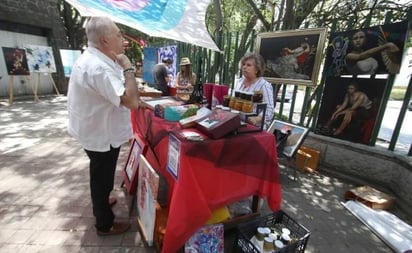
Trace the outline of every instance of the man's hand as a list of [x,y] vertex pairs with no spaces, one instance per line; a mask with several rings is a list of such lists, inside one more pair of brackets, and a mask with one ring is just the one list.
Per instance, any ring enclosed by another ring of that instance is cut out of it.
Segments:
[[112,53],[115,58],[117,63],[124,69],[132,68],[132,66],[131,62],[128,57],[124,54],[120,54],[116,55],[113,51]]

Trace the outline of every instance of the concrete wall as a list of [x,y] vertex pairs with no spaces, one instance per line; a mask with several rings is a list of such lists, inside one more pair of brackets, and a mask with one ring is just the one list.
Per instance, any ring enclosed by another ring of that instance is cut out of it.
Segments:
[[339,178],[342,178],[359,185],[369,185],[396,197],[396,204],[403,210],[409,213],[412,208],[412,159],[406,156],[398,155],[383,148],[364,145],[327,137],[310,133],[305,140],[303,145],[321,151],[320,164],[319,169],[332,174]]
[[[63,24],[58,11],[57,1],[53,0],[21,0],[17,1],[13,0],[0,0],[0,30],[21,34],[27,34],[44,37],[48,46],[52,47],[56,65],[57,73],[52,74],[53,79],[61,92],[64,93],[67,91],[67,81],[64,75],[59,49],[64,49],[68,48],[68,44]],[[0,80],[0,84],[8,87],[9,81],[8,76],[3,76],[2,80]],[[21,92],[31,95],[31,89],[16,89],[17,95]],[[18,46],[28,43],[27,41],[16,41],[14,44]],[[55,93],[52,87],[48,86],[48,91],[51,93]]]

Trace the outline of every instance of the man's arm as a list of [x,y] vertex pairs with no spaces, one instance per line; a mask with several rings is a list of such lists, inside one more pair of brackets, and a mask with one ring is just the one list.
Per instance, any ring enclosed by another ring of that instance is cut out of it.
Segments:
[[135,75],[135,71],[131,71],[127,72],[127,70],[124,74],[125,80],[125,93],[120,97],[121,101],[121,104],[125,106],[130,109],[137,109],[139,105],[139,97]]
[[114,54],[118,64],[123,68],[123,72],[125,80],[125,90],[124,95],[120,96],[121,104],[125,106],[130,109],[137,109],[139,105],[139,98],[136,79],[135,76],[135,71],[130,61],[126,55],[122,54],[116,55]]

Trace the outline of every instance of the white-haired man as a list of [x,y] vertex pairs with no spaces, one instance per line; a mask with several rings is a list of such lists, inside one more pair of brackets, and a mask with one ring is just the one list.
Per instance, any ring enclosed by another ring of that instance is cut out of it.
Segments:
[[69,122],[68,129],[69,133],[80,142],[90,160],[89,170],[90,180],[90,187],[93,211],[96,221],[95,225],[98,235],[111,235],[123,233],[129,229],[131,223],[115,221],[112,207],[117,201],[113,198],[108,198],[113,188],[115,171],[121,145],[133,137],[130,119],[130,109],[137,109],[139,100],[134,70],[130,61],[124,53],[124,39],[120,30],[113,21],[105,17],[93,17],[86,24],[86,34],[88,42],[88,47],[75,63],[73,67],[68,89],[68,102]]

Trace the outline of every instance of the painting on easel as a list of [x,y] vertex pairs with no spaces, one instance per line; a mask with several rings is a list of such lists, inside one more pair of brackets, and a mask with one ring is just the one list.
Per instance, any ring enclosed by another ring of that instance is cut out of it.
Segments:
[[27,59],[25,50],[20,48],[16,48],[2,47],[4,57],[7,69],[8,74],[11,76],[18,75],[30,75]]
[[81,52],[80,50],[76,50],[60,49],[60,53],[63,65],[63,68],[65,77],[70,77],[73,65],[79,56],[80,58]]
[[56,72],[56,67],[54,58],[52,48],[47,46],[31,45],[27,45],[25,46],[26,50],[26,53],[28,62],[28,66],[31,72],[54,73]]

